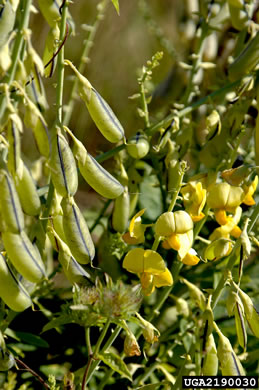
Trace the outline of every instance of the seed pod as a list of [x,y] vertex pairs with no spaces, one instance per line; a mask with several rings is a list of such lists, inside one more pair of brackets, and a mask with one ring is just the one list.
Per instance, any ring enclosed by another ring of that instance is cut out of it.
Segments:
[[[63,227],[63,216],[61,215],[54,215],[53,217],[49,219],[48,226],[54,230],[62,241],[66,241],[65,235]],[[53,236],[53,234],[48,234],[48,235],[53,246],[56,251],[58,252],[58,249],[57,244]]]
[[5,170],[1,169],[0,172],[0,184],[1,188],[0,195],[0,203],[2,220],[4,229],[9,231],[15,233],[21,232],[24,228],[24,218],[22,210],[18,196],[12,179],[9,174]]
[[80,210],[72,198],[64,198],[62,202],[63,216],[63,227],[67,243],[73,255],[79,263],[85,264],[89,263],[94,258],[95,254],[95,250],[93,242],[90,234],[88,228],[87,224]]
[[202,369],[202,374],[205,376],[216,376],[218,372],[218,362],[217,351],[213,335],[211,334],[210,334],[207,339],[206,344],[206,353],[203,366]]
[[22,171],[21,148],[21,144],[20,133],[22,133],[23,129],[21,120],[17,114],[14,113],[9,116],[8,131],[8,140],[9,144],[8,155],[8,162],[7,164],[9,172],[13,175],[15,174],[21,177]]
[[175,191],[176,188],[175,188],[178,182],[181,175],[181,162],[175,159],[172,159],[168,164],[168,177],[167,179],[168,183],[167,188],[168,186],[168,191],[171,192]]
[[19,280],[16,277],[10,267],[6,261],[5,257],[0,253],[0,296],[7,305],[11,309],[18,312],[23,311],[33,304],[32,303],[30,296]]
[[106,139],[110,142],[115,143],[125,138],[123,127],[115,115],[110,107],[107,103],[92,86],[88,80],[78,72],[78,71],[70,61],[64,60],[65,64],[70,66],[75,73],[78,79],[79,83],[78,87],[80,96],[84,101],[88,109],[90,115],[97,127]]
[[244,310],[247,321],[251,330],[256,337],[259,338],[259,314],[254,306],[252,301],[250,297],[245,293],[233,282],[232,282],[237,289],[238,289],[238,293],[240,297],[244,307]]
[[112,225],[114,230],[118,232],[123,233],[126,231],[128,225],[129,215],[130,206],[129,195],[127,187],[126,186],[124,191],[120,196],[115,199],[113,212],[112,217]]
[[222,376],[244,376],[245,372],[241,364],[232,347],[230,342],[227,337],[224,336],[214,321],[214,327],[219,337],[219,340],[217,353],[218,357],[221,367]]
[[193,227],[193,222],[189,214],[182,210],[178,210],[180,211],[172,212],[166,212],[161,215],[158,219],[155,225],[155,231],[157,235],[166,237],[170,236],[174,233],[180,234],[185,233],[192,229]]
[[238,339],[240,346],[245,350],[246,350],[247,340],[247,336],[244,319],[244,309],[241,301],[237,299],[234,310],[235,320],[236,327]]
[[127,144],[127,150],[130,156],[134,158],[135,159],[140,159],[144,157],[148,154],[149,150],[149,144],[148,140],[144,135],[139,132],[135,135],[135,136],[130,139]]
[[19,178],[17,175],[15,178],[15,182],[16,188],[18,193],[22,208],[26,214],[33,216],[39,215],[41,207],[40,197],[39,197],[35,183],[27,166],[21,161],[21,165],[23,165],[22,176]]
[[53,28],[56,24],[59,19],[60,19],[59,6],[58,2],[55,0],[38,0],[38,4],[41,12],[43,16],[49,25],[49,26]]
[[75,259],[72,255],[69,248],[65,243],[53,229],[50,229],[52,233],[51,235],[54,236],[57,241],[58,248],[57,249],[59,253],[58,259],[62,266],[64,272],[67,278],[72,284],[76,283],[77,284],[81,284],[85,285],[87,280],[92,282],[92,277]]
[[42,119],[37,117],[38,118],[36,122],[35,126],[32,127],[32,129],[37,147],[41,155],[47,158],[49,157],[50,151],[50,138],[48,129],[46,124]]
[[64,126],[65,131],[69,133],[72,138],[74,142],[74,147],[73,151],[76,159],[77,159],[80,172],[89,185],[97,192],[101,195],[107,198],[112,199],[116,198],[122,194],[125,188],[107,171],[88,153],[84,146],[73,134],[68,128]]
[[64,197],[72,196],[76,193],[78,186],[78,180],[77,169],[74,157],[72,152],[65,138],[61,133],[57,133],[54,137],[52,148],[50,164],[51,166],[51,175],[52,181],[58,193]]
[[9,35],[13,30],[16,14],[10,2],[11,1],[6,1],[4,5],[2,4],[0,8],[0,48],[7,42]]
[[229,77],[230,80],[233,81],[237,80],[242,77],[246,74],[250,73],[256,66],[258,64],[259,58],[259,30],[254,37],[254,38],[250,40],[250,41],[244,49],[234,61],[230,66],[228,71]]
[[58,43],[59,41],[60,31],[57,24],[55,24],[55,26],[49,30],[46,40],[45,45],[43,56],[43,63],[46,64],[52,59],[52,62],[46,67],[44,71],[45,77],[51,77],[55,69],[56,65],[56,58],[53,59],[53,56],[57,49]]
[[215,110],[214,109],[206,119],[206,126],[208,134],[207,135],[206,139],[209,140],[210,140],[215,137],[215,136],[220,134],[221,130],[221,120],[218,111]]
[[26,234],[23,230],[20,234],[16,234],[9,232],[2,232],[2,239],[9,258],[12,263],[19,273],[26,279],[32,282],[39,282],[42,278],[46,277],[45,268],[41,258]]

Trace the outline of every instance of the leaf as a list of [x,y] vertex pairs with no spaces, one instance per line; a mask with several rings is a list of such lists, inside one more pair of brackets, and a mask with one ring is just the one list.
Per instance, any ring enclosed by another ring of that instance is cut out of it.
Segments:
[[119,15],[120,15],[119,4],[119,0],[111,0],[118,14]]
[[159,183],[154,175],[150,176],[145,176],[143,181],[140,185],[139,207],[142,209],[146,207],[145,217],[153,221],[157,219],[161,215],[163,211],[162,199],[161,190],[159,187],[154,187]]
[[98,354],[98,359],[102,360],[102,362],[109,366],[111,368],[115,371],[124,376],[131,381],[132,381],[132,377],[127,367],[127,366],[121,358],[120,356],[110,352],[111,353],[108,353]]
[[51,329],[61,327],[59,326],[64,325],[68,323],[71,323],[71,318],[68,316],[60,316],[60,317],[52,319],[51,321],[46,324],[43,328],[42,333],[46,331]]
[[25,343],[39,347],[45,348],[49,348],[49,344],[43,339],[40,336],[32,334],[32,333],[25,332],[15,331],[15,335],[19,338],[19,341],[25,342]]

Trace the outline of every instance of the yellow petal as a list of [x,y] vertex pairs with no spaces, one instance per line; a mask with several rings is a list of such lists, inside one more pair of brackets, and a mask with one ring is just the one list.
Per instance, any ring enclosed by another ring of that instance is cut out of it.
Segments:
[[228,220],[228,218],[225,210],[221,209],[217,209],[219,210],[215,210],[214,212],[216,220],[219,223],[217,224],[223,225],[227,224]]
[[162,247],[167,250],[171,249],[171,247],[167,240],[164,240],[162,243]]
[[144,255],[144,272],[150,273],[154,275],[157,274],[159,274],[165,271],[166,267],[163,259],[158,253],[152,250],[145,250]]
[[143,241],[136,238],[135,237],[131,237],[129,232],[126,232],[126,233],[122,235],[123,240],[129,245],[136,245],[142,243]]
[[144,290],[147,290],[152,284],[153,279],[153,275],[144,272],[140,275],[140,279],[141,285]]
[[193,221],[193,222],[197,222],[204,218],[205,214],[201,212],[199,215],[191,215],[191,217]]
[[184,234],[178,235],[178,236],[180,240],[180,249],[178,250],[178,254],[180,258],[183,258],[191,248],[192,247],[193,239],[193,230],[190,230],[190,231]]
[[123,262],[123,268],[127,269],[127,271],[134,273],[140,273],[144,272],[144,254],[145,250],[142,248],[136,248],[131,250],[126,254],[126,255]]
[[184,264],[189,265],[195,265],[201,260],[195,255],[197,254],[195,250],[191,248],[183,258],[181,258],[181,260]]
[[249,206],[255,205],[256,202],[255,201],[252,196],[248,193],[245,197],[243,201],[243,203]]
[[175,234],[174,232],[169,238],[168,236],[167,242],[169,246],[173,249],[177,251],[180,249],[181,245],[179,237],[179,235]]
[[166,270],[162,273],[158,275],[155,275],[153,279],[153,284],[155,287],[170,286],[173,284],[173,278],[171,273],[167,267]]
[[241,230],[238,226],[236,226],[231,230],[230,235],[231,235],[236,238],[237,238],[241,235],[242,231]]
[[136,220],[140,221],[141,223],[141,218],[140,218],[144,213],[146,209],[143,209],[141,210],[132,218],[129,226],[129,230],[131,237],[134,236],[133,231],[134,233],[134,228]]

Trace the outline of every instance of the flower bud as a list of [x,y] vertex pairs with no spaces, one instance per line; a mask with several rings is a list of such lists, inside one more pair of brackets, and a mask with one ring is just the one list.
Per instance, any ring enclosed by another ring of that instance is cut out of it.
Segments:
[[189,214],[182,210],[178,210],[180,211],[172,212],[166,212],[161,215],[158,219],[155,225],[155,231],[158,236],[163,236],[167,237],[172,235],[174,233],[180,234],[185,233],[192,229],[193,227],[193,222]]

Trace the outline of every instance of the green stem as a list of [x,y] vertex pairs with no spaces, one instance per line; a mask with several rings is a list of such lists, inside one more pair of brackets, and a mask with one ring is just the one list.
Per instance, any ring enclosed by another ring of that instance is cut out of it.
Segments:
[[[107,350],[113,343],[119,334],[122,328],[118,325],[113,332],[105,344],[101,351],[101,353],[103,353],[107,351]],[[90,380],[96,368],[97,368],[101,361],[100,359],[96,359],[92,363],[87,376],[86,385]],[[113,371],[112,372],[113,374]]]
[[147,369],[143,375],[139,376],[135,382],[134,381],[134,386],[136,386],[143,385],[145,382],[156,369],[159,365],[161,363],[155,362],[149,367]]
[[[228,277],[227,272],[225,272],[222,276],[212,296],[212,309],[214,309],[219,299],[223,289],[224,288],[227,277]],[[241,239],[239,236],[239,238],[236,242],[230,256],[229,255],[229,259],[226,270],[227,271],[231,271],[234,266],[235,262],[236,262],[237,254],[241,245]],[[250,219],[250,222],[247,229],[247,233],[249,234],[252,230],[256,222],[259,215],[259,203],[258,203],[253,212]]]
[[[13,82],[17,67],[18,61],[19,60],[24,41],[24,31],[28,28],[30,15],[30,11],[32,0],[21,1],[20,9],[16,13],[20,12],[21,16],[21,20],[17,33],[12,54],[12,63],[9,71],[4,82],[4,83],[9,85]],[[2,118],[6,105],[5,95],[2,95],[0,102],[0,118]]]
[[94,223],[89,230],[90,232],[91,234],[95,228],[99,223],[103,216],[104,216],[105,212],[111,203],[113,201],[110,199],[106,201],[103,207]]
[[[81,74],[83,74],[88,58],[90,50],[92,47],[95,36],[101,20],[103,19],[105,9],[107,5],[107,0],[105,0],[97,4],[97,13],[96,18],[93,25],[92,25],[87,38],[85,39],[81,57],[80,62],[78,69]],[[69,102],[66,107],[66,111],[64,117],[63,124],[68,125],[70,121],[73,110],[74,109],[76,93],[78,85],[78,79],[79,78],[75,77],[73,83],[69,96],[68,101]]]
[[190,361],[190,357],[192,357],[195,351],[195,343],[193,343],[190,349],[190,351],[188,355],[186,357],[184,363],[183,363],[179,372],[177,376],[176,382],[175,383],[172,389],[173,390],[181,390],[182,388],[182,376],[184,376],[188,369],[186,367]]
[[140,98],[142,106],[142,109],[145,115],[144,114],[145,127],[149,128],[148,127],[150,126],[149,117],[148,107],[146,99],[145,91],[145,87],[144,82],[145,84],[145,80],[144,78],[141,82],[140,91]]
[[[60,51],[58,55],[57,62],[57,85],[56,102],[57,118],[57,122],[61,125],[62,123],[63,105],[63,101],[64,79],[64,46],[63,46]],[[62,42],[65,36],[66,32],[66,28],[67,8],[67,2],[66,0],[62,9],[62,13],[60,27],[60,34],[59,41]]]
[[[236,81],[228,84],[221,88],[202,98],[188,106],[178,112],[178,117],[180,118],[185,116],[202,105],[221,95],[225,95],[231,90],[240,84],[240,80]],[[147,133],[148,135],[152,135],[157,131],[162,128],[164,128],[168,127],[174,118],[176,113],[172,113],[167,116],[167,117],[156,124],[147,129]]]
[[122,144],[112,149],[95,157],[96,160],[100,163],[112,157],[118,153],[122,150],[126,148],[126,145],[124,144]]
[[195,240],[199,234],[202,228],[207,220],[210,208],[209,208],[207,204],[206,205],[203,211],[204,215],[204,216],[201,220],[196,223],[194,228],[193,235],[193,241],[195,241]]

